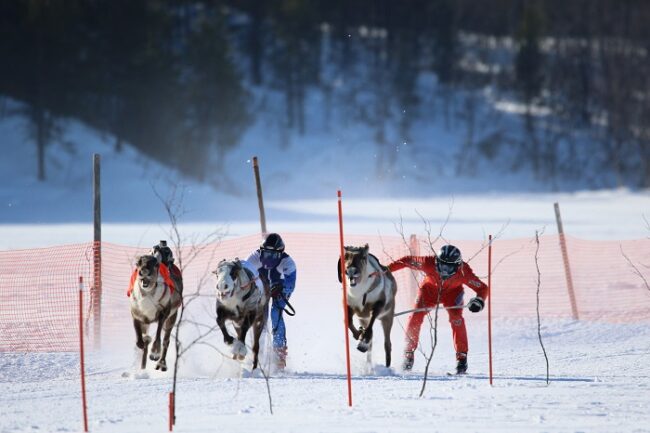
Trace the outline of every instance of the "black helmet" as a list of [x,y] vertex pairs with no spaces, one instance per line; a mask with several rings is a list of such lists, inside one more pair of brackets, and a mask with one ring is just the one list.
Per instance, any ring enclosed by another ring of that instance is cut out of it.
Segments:
[[285,244],[279,234],[275,233],[270,233],[266,238],[260,248],[266,250],[273,250],[283,252],[285,248]]
[[277,233],[271,233],[266,238],[262,245],[260,247],[260,259],[264,268],[269,269],[274,268],[280,264],[285,247],[283,240]]
[[154,255],[158,255],[160,262],[168,266],[174,262],[173,254],[171,248],[167,244],[166,240],[161,240],[159,244],[153,247],[153,251]]
[[452,245],[443,245],[437,257],[436,263],[436,267],[440,275],[444,279],[448,279],[456,273],[462,263],[462,256],[460,250],[456,247]]

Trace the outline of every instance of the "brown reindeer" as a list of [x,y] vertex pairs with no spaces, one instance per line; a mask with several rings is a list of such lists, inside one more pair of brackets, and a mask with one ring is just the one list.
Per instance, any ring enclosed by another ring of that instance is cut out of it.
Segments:
[[[376,257],[369,253],[369,245],[361,247],[346,246],[344,255],[347,282],[349,288],[347,296],[348,310],[348,326],[355,339],[360,341],[356,349],[362,352],[371,352],[372,346],[373,326],[376,319],[380,320],[384,333],[384,343],[386,367],[390,367],[392,346],[390,337],[393,321],[397,286],[394,278],[388,269],[381,265]],[[358,318],[361,326],[357,329],[352,321],[355,314]],[[338,267],[339,279],[341,282],[340,265],[340,258]]]
[[[182,302],[182,281],[173,282],[165,265],[161,265],[156,257],[152,255],[144,255],[139,257],[136,263],[136,269],[132,278],[132,288],[129,292],[130,300],[130,308],[136,335],[136,346],[143,350],[141,368],[145,369],[147,352],[151,338],[148,334],[148,328],[151,323],[157,322],[156,336],[150,354],[150,359],[157,362],[155,369],[167,371],[166,358],[172,329],[176,321],[178,309]],[[164,334],[161,353],[161,333],[164,329]]]

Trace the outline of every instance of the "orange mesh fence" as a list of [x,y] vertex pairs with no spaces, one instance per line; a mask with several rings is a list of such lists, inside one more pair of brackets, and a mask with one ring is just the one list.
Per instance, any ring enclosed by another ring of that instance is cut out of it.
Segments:
[[[78,310],[79,275],[83,277],[86,290],[92,281],[92,243],[48,248],[0,252],[0,351],[24,352],[29,351],[65,351],[78,350],[79,341]],[[84,311],[89,311],[90,297],[87,293],[84,297]]]
[[[0,252],[0,351],[76,351],[78,343],[77,313],[78,309],[78,277],[83,276],[88,291],[84,297],[87,335],[92,341],[97,309],[92,307],[97,294],[93,285],[93,244],[86,244],[29,250]],[[568,237],[567,242],[576,300],[580,319],[616,321],[650,320],[650,289],[643,277],[650,279],[650,240],[616,241],[587,241]],[[537,265],[540,273],[540,312],[543,317],[571,318],[572,312],[558,236],[542,236],[535,264],[535,239],[497,240],[493,241],[492,304],[494,318],[531,317],[536,316]],[[293,302],[298,308],[317,303],[329,311],[293,319],[295,324],[301,320],[322,320],[322,315],[340,317],[340,285],[337,278],[338,234],[292,234],[283,234],[288,252],[296,262],[299,271]],[[102,243],[101,284],[101,342],[134,337],[126,291],[137,255],[148,253],[149,249]],[[186,310],[201,309],[214,313],[214,278],[211,272],[222,258],[246,258],[261,242],[258,234],[195,247],[185,247],[175,252],[176,264],[183,268],[184,295],[204,294],[203,302],[193,303]],[[431,254],[431,246],[426,239],[411,240],[393,236],[387,237],[354,235],[346,237],[346,245],[370,244],[370,251],[384,264],[407,254]],[[412,308],[421,274],[402,269],[394,274],[398,284],[397,312]],[[487,247],[483,241],[450,241],[459,247],[477,275],[487,281]],[[467,288],[466,301],[474,293]],[[439,240],[433,247],[437,250],[443,243]]]

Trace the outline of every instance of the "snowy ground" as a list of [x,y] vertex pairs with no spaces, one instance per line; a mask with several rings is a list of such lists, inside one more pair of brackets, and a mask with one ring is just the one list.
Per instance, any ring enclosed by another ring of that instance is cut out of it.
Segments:
[[[273,412],[271,416],[265,381],[260,378],[239,378],[237,364],[216,354],[197,353],[183,366],[178,386],[176,431],[196,432],[253,430],[303,432],[457,431],[606,432],[650,432],[650,366],[650,327],[645,324],[616,325],[567,321],[543,323],[542,334],[550,365],[550,385],[545,385],[546,366],[538,340],[536,321],[502,321],[494,323],[494,386],[488,383],[487,334],[484,320],[471,317],[469,327],[471,350],[470,375],[461,378],[449,377],[445,373],[454,365],[447,322],[441,322],[440,338],[424,397],[418,397],[422,383],[423,359],[417,359],[415,373],[404,376],[397,370],[386,371],[379,368],[376,374],[363,373],[364,358],[353,351],[353,406],[349,409],[347,401],[343,348],[337,338],[343,329],[324,329],[318,345],[307,339],[305,348],[301,344],[307,333],[317,328],[291,327],[292,350],[288,374],[270,379]],[[0,379],[4,391],[0,396],[0,431],[79,431],[81,427],[78,356],[70,354],[0,354]],[[92,353],[88,358],[89,423],[91,431],[120,432],[164,431],[167,427],[167,394],[171,388],[169,374],[150,372],[148,379],[122,378],[122,372],[131,371],[128,357],[120,359],[113,353]],[[333,357],[339,361],[325,367],[319,359]]]
[[[650,327],[647,322],[620,324],[543,320],[542,336],[550,361],[551,385],[545,385],[546,368],[534,320],[499,320],[494,325],[494,386],[489,386],[485,313],[467,316],[470,340],[470,375],[459,379],[445,375],[454,365],[449,326],[443,314],[429,382],[424,396],[419,398],[424,362],[420,356],[411,375],[375,366],[383,357],[377,346],[372,367],[353,349],[353,408],[347,408],[342,321],[340,311],[331,314],[318,296],[328,287],[303,287],[300,304],[307,305],[288,325],[290,356],[287,374],[270,379],[274,415],[270,414],[265,380],[255,377],[242,378],[239,364],[202,345],[190,351],[180,367],[175,431],[219,431],[360,432],[413,431],[650,432]],[[357,130],[344,131],[336,140],[324,136],[280,149],[271,145],[261,148],[264,135],[259,131],[228,157],[229,179],[236,188],[229,195],[189,181],[184,204],[188,213],[180,230],[187,235],[226,228],[230,237],[258,233],[257,208],[249,157],[260,154],[270,230],[283,232],[337,233],[335,190],[343,189],[346,234],[396,234],[394,224],[402,219],[405,234],[423,233],[422,213],[436,234],[450,215],[444,234],[450,239],[480,239],[504,229],[502,238],[532,237],[537,229],[555,233],[553,202],[561,202],[565,232],[584,239],[640,239],[649,237],[650,192],[625,190],[578,192],[551,193],[529,173],[504,174],[498,165],[482,164],[474,175],[455,176],[450,162],[455,154],[436,159],[424,178],[412,177],[411,165],[423,156],[403,143],[390,176],[376,177],[372,142],[357,139]],[[35,146],[24,144],[24,126],[17,118],[0,122],[0,181],[0,250],[87,242],[92,239],[90,170],[91,152],[102,153],[104,242],[149,247],[166,236],[169,224],[151,184],[165,195],[165,178],[175,175],[127,146],[120,155],[95,133],[71,120],[64,145],[54,143],[48,149],[48,183],[35,182]],[[78,355],[54,353],[0,354],[0,432],[82,430]],[[116,344],[87,355],[87,383],[90,430],[110,432],[166,431],[167,427],[167,394],[171,389],[170,373],[149,372],[146,378],[136,379],[131,335],[115,338]],[[404,332],[402,319],[393,327],[394,365],[399,367]],[[446,135],[433,130],[439,149],[449,148]],[[356,152],[369,158],[348,157],[346,152],[353,142]],[[428,350],[428,332],[423,330],[423,349]],[[228,350],[214,337],[220,351]]]

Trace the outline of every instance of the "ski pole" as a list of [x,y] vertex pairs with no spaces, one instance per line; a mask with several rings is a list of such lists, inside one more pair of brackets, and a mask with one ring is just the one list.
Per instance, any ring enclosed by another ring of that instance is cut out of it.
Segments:
[[407,310],[397,313],[394,314],[394,317],[410,313],[419,312],[428,312],[437,308],[446,309],[444,310],[462,309],[466,308],[470,304],[467,304],[463,305],[455,306],[443,307],[435,307],[419,308]]

